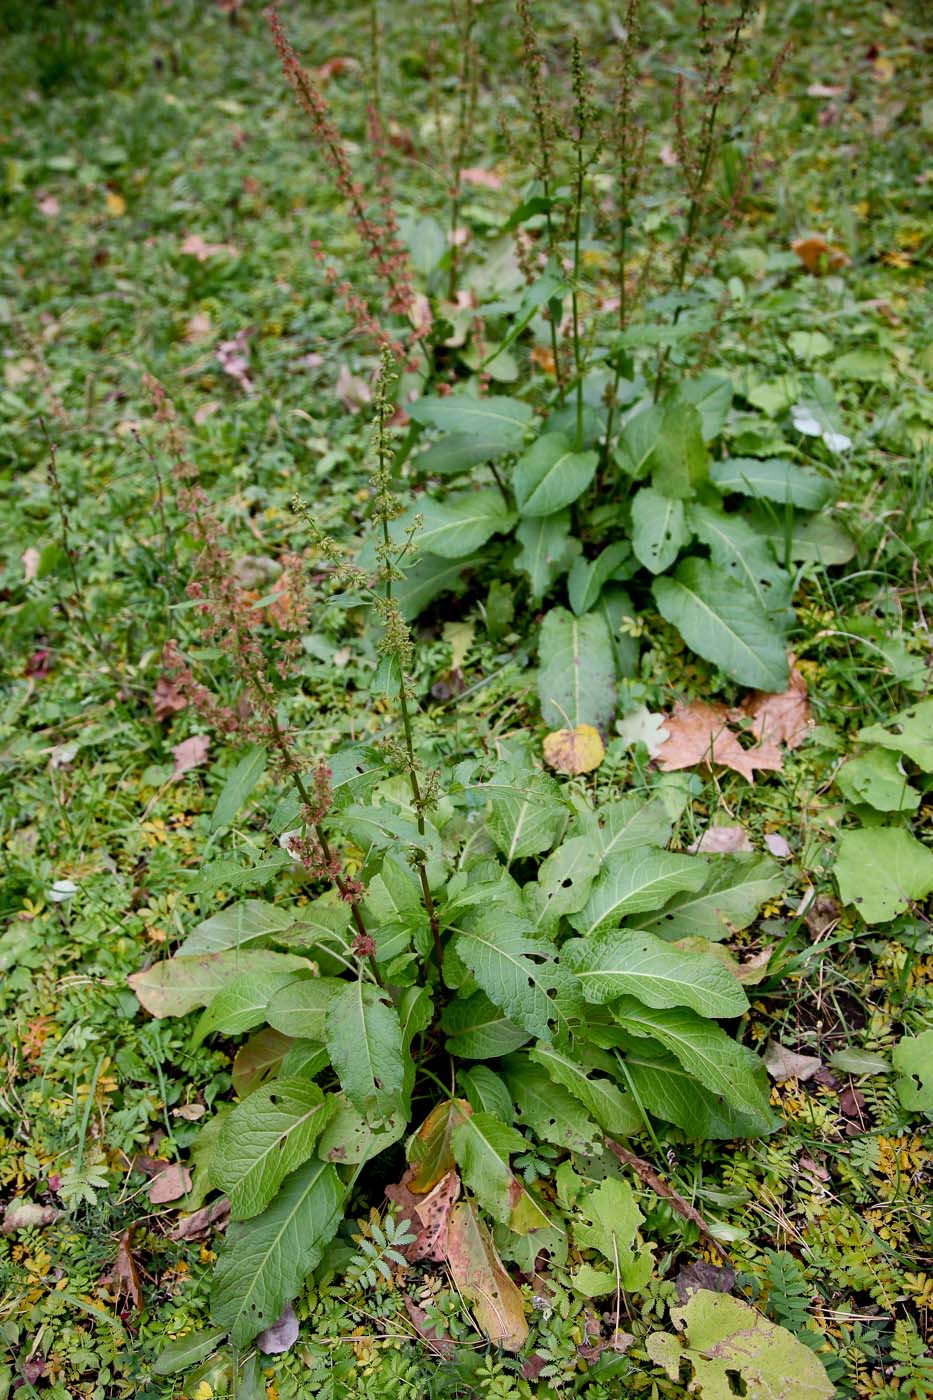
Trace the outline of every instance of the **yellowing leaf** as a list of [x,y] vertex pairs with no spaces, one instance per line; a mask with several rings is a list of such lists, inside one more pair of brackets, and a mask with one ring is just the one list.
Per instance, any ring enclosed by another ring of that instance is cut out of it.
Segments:
[[798,239],[792,242],[791,247],[807,271],[814,275],[820,275],[827,271],[839,271],[850,265],[851,260],[843,249],[829,244],[826,239],[819,235]]
[[587,724],[581,724],[572,729],[563,729],[550,733],[544,740],[544,758],[547,763],[561,773],[575,775],[592,771],[599,766],[606,754],[601,736],[596,728]]
[[122,217],[126,211],[126,202],[123,196],[114,192],[107,191],[105,202],[107,214],[111,217],[116,218]]
[[521,1294],[503,1266],[488,1232],[469,1203],[463,1202],[454,1207],[449,1218],[447,1241],[447,1259],[455,1284],[473,1310],[477,1325],[490,1341],[511,1352],[517,1352],[525,1342],[528,1332]]

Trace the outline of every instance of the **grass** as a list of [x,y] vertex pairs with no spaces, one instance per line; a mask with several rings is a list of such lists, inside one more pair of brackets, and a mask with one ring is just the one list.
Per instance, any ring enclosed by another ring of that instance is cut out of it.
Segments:
[[[248,824],[225,836],[210,830],[211,811],[236,755],[214,738],[206,764],[174,780],[172,749],[200,728],[189,710],[160,722],[151,705],[163,641],[192,628],[185,586],[192,549],[143,377],[152,374],[170,389],[185,450],[246,554],[275,558],[294,543],[293,491],[312,499],[322,527],[342,536],[360,526],[371,428],[339,373],[369,379],[374,359],[327,292],[308,246],[315,236],[350,266],[359,257],[280,80],[258,12],[179,2],[73,6],[0,9],[5,140],[0,261],[3,656],[0,1124],[0,1192],[60,1211],[57,1221],[0,1237],[0,1394],[103,1397],[223,1394],[227,1380],[210,1358],[184,1381],[152,1373],[166,1339],[203,1326],[215,1240],[173,1241],[177,1207],[149,1204],[145,1156],[187,1163],[201,1110],[231,1096],[231,1043],[191,1046],[187,1024],[146,1017],[125,980],[233,891],[185,892],[191,871],[235,852],[259,854],[278,793],[260,788]],[[803,437],[799,460],[833,467],[857,556],[844,567],[800,566],[795,641],[819,726],[777,779],[691,774],[691,803],[676,839],[685,847],[717,814],[791,843],[786,892],[735,943],[744,955],[778,947],[777,971],[755,986],[749,1038],[821,1058],[820,1076],[773,1087],[786,1130],[761,1143],[694,1145],[678,1134],[658,1147],[681,1193],[715,1222],[749,1297],[818,1348],[841,1395],[930,1395],[930,1142],[885,1075],[827,1065],[836,1051],[880,1057],[929,1023],[933,941],[923,908],[870,928],[847,906],[825,930],[799,908],[805,889],[832,898],[831,848],[850,813],[832,778],[859,730],[929,693],[932,541],[928,313],[922,297],[929,250],[921,137],[930,120],[921,80],[922,11],[867,3],[818,8],[802,0],[769,17],[793,39],[748,216],[717,269],[732,297],[707,361],[744,388],[746,410],[730,427],[735,454],[768,442],[794,375],[817,366],[831,376],[853,449],[837,460]],[[578,1297],[536,1312],[532,1350],[550,1369],[534,1384],[484,1347],[441,1270],[417,1278],[418,1300],[462,1342],[462,1361],[438,1368],[420,1346],[396,1290],[363,1284],[352,1239],[299,1300],[303,1342],[254,1381],[271,1396],[606,1394],[684,1395],[645,1355],[644,1330],[663,1321],[677,1269],[660,1270],[628,1325],[638,1338],[614,1377],[585,1388],[577,1352],[587,1325]],[[422,737],[458,754],[518,729],[541,737],[530,674],[532,609],[492,638],[471,598],[428,613],[417,655]],[[434,110],[424,104],[425,57],[408,8],[385,6],[384,80],[404,212],[448,217]],[[313,618],[295,717],[323,748],[373,730],[369,645],[329,606]],[[495,43],[500,6],[477,19],[483,64],[470,162],[502,169],[504,190],[471,189],[460,215],[482,240],[510,213],[519,193],[497,118],[513,111],[510,50]],[[327,95],[356,141],[365,139],[358,96],[368,51],[369,8],[309,6],[290,17],[309,65],[339,59]],[[675,698],[709,695],[717,680],[655,613],[643,615],[638,672],[624,685],[621,710],[669,711]],[[641,1202],[660,1265],[702,1254],[688,1225],[646,1189]],[[601,799],[648,785],[648,755],[616,738],[592,784]],[[456,90],[457,53],[447,7],[430,5],[431,83],[442,99]],[[853,261],[843,274],[807,276],[789,242],[812,231],[844,246]],[[215,347],[246,331],[252,394],[219,365]],[[653,60],[661,77],[676,37],[676,15],[664,10]],[[603,5],[579,7],[583,47],[607,33]],[[145,1307],[114,1266],[127,1231]],[[456,647],[466,642],[463,695],[445,695]],[[921,779],[915,833],[930,836],[929,778]],[[380,1203],[382,1180],[363,1183],[359,1216]],[[546,35],[558,42],[567,14],[548,6]],[[223,247],[203,260],[184,247],[192,236]],[[77,893],[56,901],[55,883],[68,880]]]

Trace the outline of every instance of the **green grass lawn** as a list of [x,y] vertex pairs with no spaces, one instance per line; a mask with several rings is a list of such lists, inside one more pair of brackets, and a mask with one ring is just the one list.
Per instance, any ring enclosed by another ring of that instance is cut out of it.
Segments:
[[[222,820],[216,806],[247,746],[176,696],[161,653],[174,638],[222,704],[237,706],[237,675],[186,591],[200,552],[183,489],[200,481],[264,632],[310,579],[290,691],[277,694],[307,770],[343,746],[403,737],[366,609],[334,587],[294,495],[341,550],[370,530],[376,349],[328,281],[314,241],[381,317],[385,295],[282,74],[258,4],[0,4],[1,616],[0,921],[0,1397],[453,1397],[686,1396],[692,1360],[664,1364],[656,1338],[686,1297],[683,1270],[730,1264],[738,1297],[816,1354],[839,1396],[933,1397],[931,1216],[931,814],[931,451],[928,144],[933,110],[923,79],[923,7],[797,0],[756,15],[736,74],[740,95],[766,89],[730,133],[735,161],[758,146],[754,173],[729,195],[730,157],[715,169],[727,192],[707,236],[711,258],[680,305],[668,280],[681,252],[675,88],[691,6],[650,6],[641,40],[646,185],[631,228],[633,319],[617,345],[609,162],[594,168],[580,247],[586,410],[597,421],[616,354],[624,357],[620,414],[656,382],[723,385],[703,470],[778,458],[821,492],[813,509],[739,485],[728,496],[794,597],[784,636],[808,695],[811,728],[750,782],[732,767],[696,761],[666,774],[654,740],[677,703],[740,704],[754,689],[677,619],[639,546],[610,622],[615,670],[597,767],[558,780],[569,815],[634,798],[667,803],[671,853],[715,852],[708,832],[726,827],[768,867],[756,908],[692,950],[739,967],[749,1009],[728,1023],[747,1050],[808,1057],[766,1064],[776,1132],[697,1135],[645,1112],[626,1141],[705,1221],[703,1232],[642,1176],[626,1174],[641,1213],[638,1248],[653,1251],[647,1282],[587,1298],[568,1271],[597,1256],[572,1243],[569,1262],[496,1242],[521,1290],[531,1335],[516,1355],[492,1344],[442,1262],[398,1268],[383,1190],[406,1169],[402,1141],[361,1169],[343,1226],[294,1300],[301,1336],[281,1357],[232,1348],[212,1328],[209,1297],[225,1216],[185,1237],[190,1214],[221,1199],[208,1180],[206,1122],[245,1093],[233,1064],[246,1032],[193,1036],[196,1015],[152,1017],[126,979],[172,955],[194,927],[243,896],[301,909],[326,888],[291,861],[277,838],[299,819],[273,764]],[[449,322],[401,382],[399,403],[478,380],[487,355],[515,327],[524,281],[506,221],[532,195],[528,111],[512,5],[496,0],[474,6],[475,73],[464,91],[460,5],[381,1],[381,103],[402,241],[413,250],[417,288]],[[537,589],[509,492],[482,461],[470,473],[504,519],[412,613],[414,736],[426,769],[440,769],[448,877],[464,869],[481,806],[468,795],[491,756],[540,767],[544,735],[565,725],[542,691],[548,610],[565,604],[560,570]],[[304,64],[316,72],[369,199],[376,197],[364,102],[372,90],[372,9],[296,0],[281,15]],[[619,6],[541,4],[541,40],[554,81],[565,88],[574,33],[604,103],[623,42]],[[572,509],[581,562],[633,535],[629,426]],[[559,411],[547,323],[536,312],[487,367],[490,392],[544,414]],[[536,1131],[510,1169],[556,1213],[565,1148]],[[448,302],[451,167],[461,100],[470,108],[461,144],[459,306]],[[455,485],[411,457],[396,478],[403,505],[426,513]],[[346,840],[344,875],[371,881],[372,847]],[[731,1394],[818,1395],[738,1378]],[[167,1344],[188,1337],[190,1366],[157,1366]],[[700,1393],[717,1400],[731,1383],[696,1369]],[[577,1152],[591,1181],[624,1175]],[[510,873],[531,883],[535,864],[520,854]],[[522,226],[542,239],[540,211]]]

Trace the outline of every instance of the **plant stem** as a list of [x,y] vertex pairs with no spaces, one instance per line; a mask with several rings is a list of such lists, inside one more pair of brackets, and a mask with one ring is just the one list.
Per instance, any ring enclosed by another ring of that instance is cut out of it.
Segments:
[[472,0],[464,0],[464,17],[461,39],[461,61],[459,77],[459,103],[457,144],[453,163],[451,195],[450,258],[447,295],[449,301],[454,301],[456,296],[459,268],[457,236],[461,189],[461,172],[465,162],[468,136],[470,93],[473,79],[472,68],[473,53],[471,36],[474,19]]
[[582,208],[585,165],[583,152],[586,120],[586,104],[583,84],[582,61],[578,39],[574,39],[572,64],[574,81],[576,128],[574,139],[576,158],[576,172],[574,198],[574,249],[573,253],[572,326],[573,346],[576,386],[576,450],[581,452],[583,445],[583,385],[580,338],[578,289],[579,281]]

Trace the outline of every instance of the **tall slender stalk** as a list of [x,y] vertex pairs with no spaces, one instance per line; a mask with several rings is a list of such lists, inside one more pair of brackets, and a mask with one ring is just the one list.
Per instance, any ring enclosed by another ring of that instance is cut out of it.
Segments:
[[451,192],[450,253],[448,285],[448,299],[452,302],[456,298],[459,270],[458,225],[459,221],[461,188],[461,173],[465,165],[470,124],[470,111],[475,99],[475,52],[472,39],[472,32],[475,21],[474,7],[471,0],[463,0],[463,19],[460,39],[461,51],[458,86],[459,92],[457,139],[453,161]]
[[[622,52],[613,134],[617,155],[617,173],[618,225],[616,254],[617,260],[618,324],[621,335],[627,327],[629,309],[627,281],[628,233],[632,216],[632,205],[640,180],[646,135],[636,130],[632,116],[635,55],[639,31],[640,0],[628,0],[625,18],[625,39]],[[609,392],[605,441],[605,454],[608,460],[611,445],[613,423],[621,374],[621,357],[617,356],[613,379]]]
[[584,148],[588,111],[588,106],[580,43],[574,36],[571,57],[575,124],[573,139],[575,157],[573,248],[573,274],[571,298],[572,310],[572,335],[576,393],[576,448],[579,452],[583,446],[583,382],[579,316],[579,285],[582,209],[586,166]]

